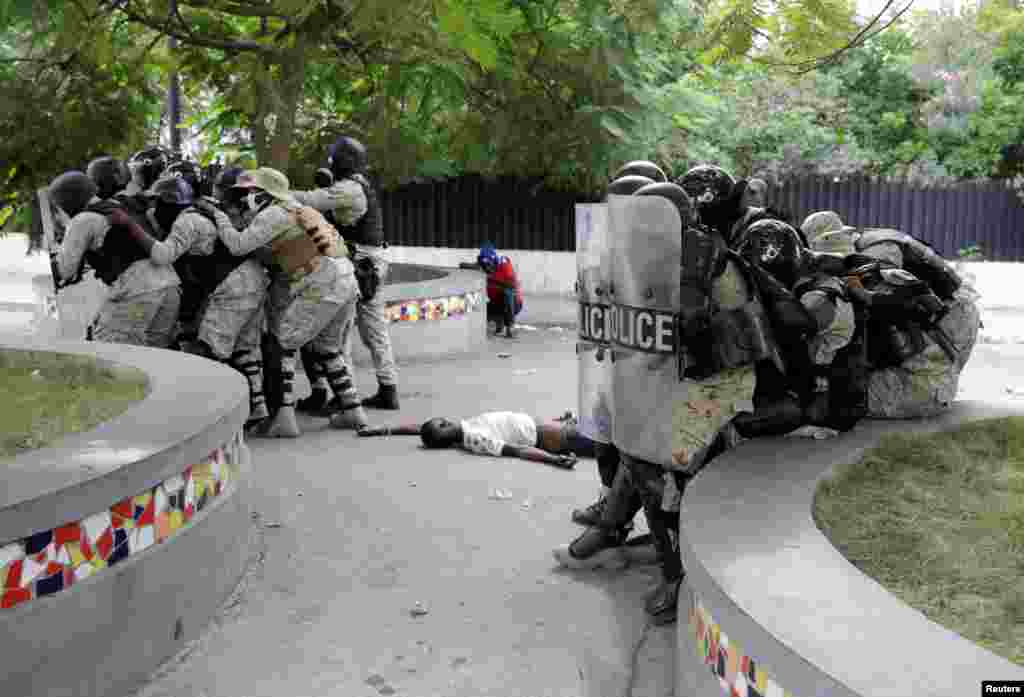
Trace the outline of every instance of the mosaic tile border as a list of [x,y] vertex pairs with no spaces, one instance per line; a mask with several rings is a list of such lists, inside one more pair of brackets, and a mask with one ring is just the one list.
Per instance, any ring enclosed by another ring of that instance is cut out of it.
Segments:
[[204,461],[189,466],[182,472],[136,495],[123,499],[106,510],[56,528],[39,532],[0,548],[0,610],[12,609],[39,597],[52,595],[68,589],[78,582],[168,539],[177,532],[189,527],[197,513],[205,509],[215,499],[227,493],[238,479],[242,435],[238,434],[227,444],[211,452]]
[[408,322],[432,320],[438,320],[465,315],[486,304],[486,295],[481,292],[471,292],[465,294],[435,298],[413,299],[385,305],[385,316],[389,322]]
[[795,697],[792,693],[779,686],[769,674],[734,642],[729,639],[694,595],[694,603],[690,609],[689,622],[698,660],[705,664],[718,679],[725,697]]

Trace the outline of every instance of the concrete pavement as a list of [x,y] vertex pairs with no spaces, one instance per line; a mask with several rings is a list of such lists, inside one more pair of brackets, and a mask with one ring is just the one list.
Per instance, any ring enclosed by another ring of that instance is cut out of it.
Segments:
[[[549,550],[572,539],[581,530],[569,521],[570,508],[591,502],[599,488],[593,461],[583,459],[572,472],[521,460],[475,456],[455,451],[423,451],[416,437],[358,438],[353,433],[328,430],[324,421],[303,420],[304,436],[294,441],[251,440],[256,478],[254,497],[262,550],[236,597],[212,628],[162,671],[137,697],[256,697],[348,695],[544,696],[671,695],[674,667],[675,629],[647,627],[642,607],[643,594],[658,581],[656,567],[637,567],[621,573],[570,574],[557,571]],[[575,405],[576,379],[573,334],[539,329],[514,340],[490,338],[487,354],[461,361],[400,366],[401,412],[370,412],[379,422],[418,422],[435,415],[466,416],[489,410],[519,410],[552,417]],[[371,373],[360,369],[360,386],[373,387]],[[495,488],[511,492],[511,500],[492,499]],[[418,602],[428,612],[420,617],[410,614]]]

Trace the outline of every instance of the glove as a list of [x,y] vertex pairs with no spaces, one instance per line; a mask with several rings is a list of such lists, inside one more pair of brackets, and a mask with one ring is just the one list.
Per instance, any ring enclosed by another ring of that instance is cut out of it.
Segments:
[[113,208],[107,216],[107,218],[111,225],[118,226],[131,226],[135,223],[128,214],[122,209],[118,208]]

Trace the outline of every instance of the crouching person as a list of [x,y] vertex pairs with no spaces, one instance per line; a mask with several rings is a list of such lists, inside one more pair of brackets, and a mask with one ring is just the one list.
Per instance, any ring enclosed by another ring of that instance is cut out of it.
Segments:
[[[365,425],[366,421],[350,368],[341,352],[352,328],[358,291],[352,264],[345,256],[343,241],[314,209],[301,207],[291,196],[288,178],[276,170],[264,167],[240,174],[233,188],[244,190],[245,208],[257,212],[243,233],[235,229],[226,215],[214,210],[219,235],[232,254],[243,255],[259,251],[285,275],[281,291],[271,297],[276,306],[269,314],[271,354],[277,362],[280,379],[280,408],[256,434],[272,437],[298,437],[301,432],[296,419],[293,385],[298,349],[310,342],[318,363],[340,401],[340,411],[332,417],[332,425],[354,427]],[[321,247],[306,230],[320,230]]]
[[210,203],[196,200],[191,186],[182,178],[166,178],[157,182],[151,190],[156,199],[154,218],[167,235],[163,242],[156,241],[139,228],[134,231],[136,239],[157,267],[175,266],[186,285],[187,311],[198,319],[197,341],[188,347],[190,352],[227,364],[244,375],[250,387],[250,415],[246,425],[247,430],[259,425],[269,416],[263,391],[261,337],[264,301],[269,280],[266,270],[257,260],[235,255],[222,238],[216,221],[217,209]]
[[[616,284],[615,304],[624,313],[643,307],[659,315],[669,310],[678,316],[678,342],[666,342],[653,354],[646,337],[620,332],[615,344],[613,437],[624,469],[640,498],[662,567],[662,582],[646,600],[645,609],[657,625],[676,621],[678,595],[684,575],[678,541],[680,500],[686,484],[706,465],[708,452],[720,433],[729,447],[740,439],[731,422],[739,412],[752,409],[755,363],[770,356],[773,350],[766,314],[744,260],[728,250],[722,234],[696,225],[693,203],[676,184],[658,183],[641,188],[630,199],[612,200],[609,213],[613,226],[613,278]],[[604,548],[623,544],[616,534],[628,521],[614,515],[633,515],[629,507],[605,507],[601,525],[589,529],[566,549],[555,550],[555,556],[595,554]],[[668,198],[674,207],[636,203],[634,197]]]

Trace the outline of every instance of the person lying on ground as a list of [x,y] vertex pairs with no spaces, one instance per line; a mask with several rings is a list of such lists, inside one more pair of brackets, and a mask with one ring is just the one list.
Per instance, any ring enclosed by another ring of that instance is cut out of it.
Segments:
[[565,418],[549,421],[518,412],[489,412],[464,420],[458,420],[436,417],[421,424],[369,427],[358,431],[360,436],[419,435],[422,439],[424,446],[431,449],[457,447],[482,455],[517,457],[570,469],[574,467],[578,455],[593,457],[593,442],[579,434],[574,420]]

